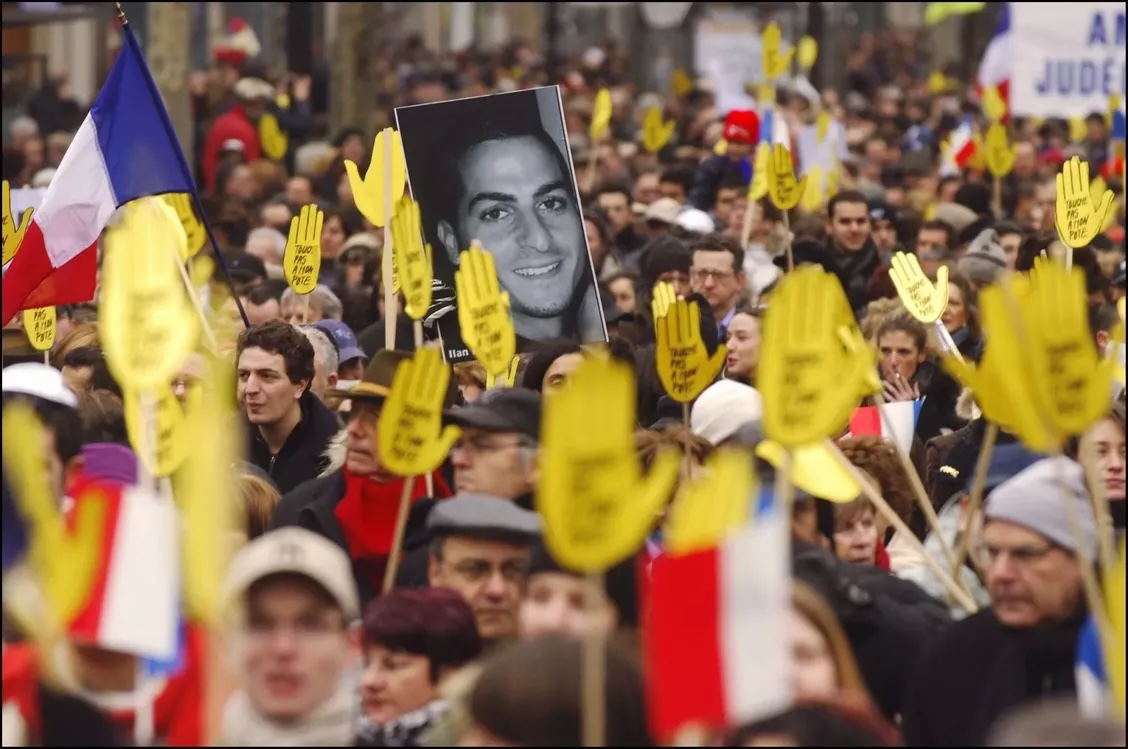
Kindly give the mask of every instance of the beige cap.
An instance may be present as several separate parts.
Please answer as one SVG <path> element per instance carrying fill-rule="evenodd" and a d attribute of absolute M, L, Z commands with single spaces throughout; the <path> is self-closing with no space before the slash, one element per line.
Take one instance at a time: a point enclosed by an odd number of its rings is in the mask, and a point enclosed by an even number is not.
<path fill-rule="evenodd" d="M 654 221 L 672 225 L 676 223 L 682 211 L 683 207 L 677 200 L 667 197 L 660 197 L 650 204 L 645 213 L 645 219 L 648 221 Z"/>
<path fill-rule="evenodd" d="M 270 531 L 244 546 L 232 560 L 225 581 L 225 600 L 232 604 L 243 597 L 253 584 L 268 576 L 285 573 L 303 575 L 323 587 L 341 607 L 347 620 L 352 620 L 359 615 L 358 596 L 349 558 L 341 548 L 321 535 L 299 527 L 287 527 Z"/>

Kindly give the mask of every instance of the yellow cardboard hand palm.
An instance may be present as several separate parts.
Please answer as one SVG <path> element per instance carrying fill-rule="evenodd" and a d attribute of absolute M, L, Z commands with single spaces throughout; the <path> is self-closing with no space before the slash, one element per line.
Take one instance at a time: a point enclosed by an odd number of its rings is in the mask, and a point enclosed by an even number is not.
<path fill-rule="evenodd" d="M 899 252 L 892 258 L 889 274 L 900 299 L 908 311 L 919 321 L 930 324 L 941 318 L 948 302 L 949 288 L 948 278 L 949 274 L 947 266 L 941 266 L 938 270 L 935 285 L 931 282 L 923 271 L 915 255 Z"/>
<path fill-rule="evenodd" d="M 386 128 L 376 136 L 369 167 L 363 179 L 360 178 L 357 165 L 349 159 L 344 162 L 349 183 L 355 204 L 360 213 L 374 225 L 382 227 L 391 219 L 385 216 L 385 204 L 391 212 L 400 200 L 405 190 L 406 166 L 399 134 L 391 128 Z"/>
<path fill-rule="evenodd" d="M 719 345 L 711 357 L 700 334 L 700 311 L 697 304 L 682 299 L 669 304 L 664 316 L 655 316 L 656 346 L 655 350 L 656 362 L 659 378 L 667 394 L 676 401 L 686 403 L 693 401 L 707 387 L 714 381 L 725 360 L 726 350 L 724 345 Z"/>
<path fill-rule="evenodd" d="M 804 175 L 800 180 L 796 179 L 790 153 L 783 144 L 774 144 L 769 162 L 769 192 L 773 205 L 782 210 L 790 210 L 798 204 L 806 188 L 808 177 Z"/>
<path fill-rule="evenodd" d="M 1106 190 L 1098 203 L 1091 195 L 1089 163 L 1075 156 L 1064 164 L 1056 178 L 1057 190 L 1055 209 L 1055 225 L 1059 236 L 1066 245 L 1075 248 L 1083 247 L 1091 243 L 1107 223 L 1113 208 L 1114 195 L 1111 190 Z"/>
<path fill-rule="evenodd" d="M 285 280 L 295 293 L 303 295 L 311 293 L 317 285 L 321 264 L 321 239 L 324 221 L 324 214 L 314 203 L 302 207 L 298 216 L 294 216 L 291 221 L 283 258 L 283 269 Z"/>
<path fill-rule="evenodd" d="M 672 506 L 663 530 L 665 548 L 671 553 L 679 555 L 703 550 L 718 545 L 726 535 L 746 521 L 750 505 L 754 500 L 756 484 L 748 457 L 741 452 L 723 448 L 708 459 L 703 477 L 681 488 Z"/>
<path fill-rule="evenodd" d="M 985 158 L 988 169 L 993 176 L 1000 177 L 1007 175 L 1013 168 L 1016 157 L 1016 146 L 1010 143 L 1007 136 L 1006 127 L 1000 123 L 996 122 L 991 125 L 987 132 L 985 144 Z"/>
<path fill-rule="evenodd" d="M 432 281 L 431 246 L 423 244 L 419 205 L 405 194 L 392 220 L 394 266 L 399 283 L 404 295 L 405 311 L 413 320 L 421 320 L 426 314 L 432 300 Z"/>
<path fill-rule="evenodd" d="M 463 339 L 469 349 L 483 366 L 490 377 L 496 377 L 505 373 L 516 353 L 516 341 L 508 293 L 501 290 L 492 254 L 475 243 L 469 250 L 462 253 L 455 278 L 459 322 Z"/>
<path fill-rule="evenodd" d="M 164 199 L 175 212 L 184 230 L 187 239 L 185 261 L 199 252 L 206 240 L 206 230 L 201 220 L 196 214 L 191 195 L 186 193 L 165 194 Z"/>
<path fill-rule="evenodd" d="M 657 107 L 652 107 L 647 111 L 643 125 L 642 140 L 644 148 L 650 153 L 657 153 L 668 144 L 673 134 L 676 123 L 672 120 L 664 122 L 661 110 Z"/>
<path fill-rule="evenodd" d="M 636 423 L 633 375 L 625 365 L 609 359 L 593 358 L 585 360 L 575 372 L 568 387 L 545 398 L 542 434 L 542 469 L 536 496 L 536 506 L 543 519 L 545 541 L 554 557 L 565 567 L 584 572 L 603 571 L 637 551 L 654 524 L 657 513 L 667 501 L 676 481 L 680 458 L 676 451 L 661 452 L 644 478 L 633 442 Z"/>
<path fill-rule="evenodd" d="M 765 27 L 761 35 L 762 53 L 762 71 L 766 81 L 774 81 L 786 72 L 796 51 L 794 47 L 788 49 L 786 53 L 782 53 L 782 33 L 778 23 L 772 22 Z"/>
<path fill-rule="evenodd" d="M 442 426 L 442 412 L 449 384 L 450 372 L 446 366 L 438 349 L 426 347 L 416 350 L 412 358 L 403 362 L 396 368 L 391 390 L 381 410 L 377 429 L 381 462 L 392 472 L 401 476 L 427 475 L 439 467 L 462 432 L 454 425 Z"/>
<path fill-rule="evenodd" d="M 19 227 L 15 227 L 14 218 L 11 211 L 10 186 L 8 180 L 3 180 L 2 185 L 2 263 L 7 264 L 16 254 L 30 224 L 34 209 L 29 209 L 24 212 Z"/>

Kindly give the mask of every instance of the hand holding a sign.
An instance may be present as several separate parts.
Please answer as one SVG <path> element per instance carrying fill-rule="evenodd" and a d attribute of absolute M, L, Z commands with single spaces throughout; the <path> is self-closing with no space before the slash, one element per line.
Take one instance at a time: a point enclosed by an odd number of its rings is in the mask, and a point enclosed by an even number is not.
<path fill-rule="evenodd" d="M 901 300 L 907 309 L 918 321 L 928 324 L 933 323 L 941 317 L 948 304 L 949 286 L 949 272 L 947 266 L 941 266 L 937 272 L 937 280 L 934 285 L 923 271 L 915 255 L 899 252 L 892 258 L 889 274 Z"/>
<path fill-rule="evenodd" d="M 394 208 L 403 195 L 406 184 L 406 166 L 399 134 L 391 128 L 386 128 L 376 136 L 369 167 L 363 179 L 360 178 L 357 165 L 347 158 L 344 163 L 356 207 L 366 219 L 375 226 L 383 227 L 391 218 L 384 215 L 386 201 Z M 391 183 L 391 196 L 385 195 L 385 181 Z M 384 155 L 387 149 L 391 152 L 390 164 Z"/>
<path fill-rule="evenodd" d="M 185 232 L 187 241 L 187 255 L 184 260 L 194 257 L 202 248 L 206 240 L 206 230 L 201 220 L 197 217 L 193 204 L 191 195 L 186 193 L 176 193 L 163 196 L 164 200 L 175 212 Z"/>
<path fill-rule="evenodd" d="M 1005 125 L 995 122 L 988 128 L 985 144 L 985 159 L 988 170 L 994 177 L 1002 177 L 1010 173 L 1014 166 L 1017 149 L 1015 145 L 1009 142 Z"/>
<path fill-rule="evenodd" d="M 642 476 L 633 438 L 636 423 L 634 385 L 629 367 L 609 359 L 589 358 L 575 370 L 570 385 L 545 400 L 542 433 L 542 476 L 537 488 L 536 505 L 543 519 L 545 543 L 563 566 L 582 572 L 599 572 L 613 566 L 637 550 L 654 525 L 656 515 L 668 499 L 677 477 L 681 456 L 675 451 L 660 452 L 646 478 Z"/>
<path fill-rule="evenodd" d="M 700 478 L 682 487 L 672 505 L 663 530 L 665 548 L 672 554 L 681 555 L 704 550 L 719 544 L 727 534 L 747 520 L 750 506 L 755 500 L 754 492 L 756 485 L 749 458 L 740 451 L 723 449 L 710 457 L 705 466 L 705 474 Z"/>
<path fill-rule="evenodd" d="M 774 205 L 781 210 L 790 210 L 798 204 L 805 190 L 808 177 L 804 175 L 801 179 L 796 180 L 791 154 L 783 144 L 774 144 L 769 162 L 769 194 Z"/>
<path fill-rule="evenodd" d="M 1077 248 L 1087 246 L 1101 231 L 1106 224 L 1113 207 L 1114 195 L 1111 190 L 1106 190 L 1099 202 L 1093 200 L 1090 193 L 1089 164 L 1075 155 L 1062 166 L 1062 171 L 1056 176 L 1057 192 L 1055 210 L 1055 223 L 1059 237 L 1068 247 Z"/>
<path fill-rule="evenodd" d="M 493 379 L 506 372 L 516 352 L 516 341 L 508 293 L 501 290 L 492 254 L 475 242 L 470 249 L 461 254 L 459 266 L 455 273 L 458 318 L 464 342 Z"/>
<path fill-rule="evenodd" d="M 6 265 L 15 255 L 29 226 L 34 210 L 30 208 L 24 212 L 19 226 L 15 227 L 15 222 L 11 209 L 10 184 L 5 179 L 2 183 L 2 195 L 0 199 L 2 203 L 2 262 Z"/>
<path fill-rule="evenodd" d="M 426 314 L 432 302 L 432 285 L 431 246 L 423 244 L 419 205 L 405 193 L 392 220 L 393 248 L 393 266 L 398 284 L 404 295 L 405 311 L 414 320 L 421 320 Z"/>
<path fill-rule="evenodd" d="M 786 72 L 796 51 L 794 47 L 790 48 L 785 54 L 781 53 L 782 43 L 782 33 L 778 23 L 772 22 L 765 27 L 761 35 L 762 51 L 762 71 L 766 80 L 774 81 Z"/>
<path fill-rule="evenodd" d="M 700 311 L 697 304 L 681 299 L 667 300 L 674 293 L 670 284 L 658 284 L 654 297 L 659 298 L 659 288 L 668 287 L 662 291 L 667 298 L 665 315 L 659 315 L 659 304 L 655 302 L 656 363 L 660 381 L 668 395 L 676 401 L 683 403 L 691 402 L 714 381 L 724 362 L 727 352 L 724 345 L 719 345 L 711 358 L 701 336 L 700 325 Z"/>
<path fill-rule="evenodd" d="M 648 153 L 655 154 L 668 144 L 674 132 L 676 124 L 673 120 L 664 121 L 659 107 L 652 107 L 646 113 L 643 125 L 642 138 L 642 144 Z"/>
<path fill-rule="evenodd" d="M 404 477 L 429 474 L 440 466 L 462 431 L 454 425 L 442 426 L 442 410 L 449 384 L 450 372 L 446 366 L 438 349 L 426 347 L 415 350 L 412 359 L 403 362 L 396 368 L 391 390 L 381 410 L 377 429 L 381 462 L 390 471 Z"/>
<path fill-rule="evenodd" d="M 321 240 L 324 218 L 323 212 L 314 203 L 301 207 L 299 215 L 292 218 L 283 259 L 283 268 L 285 279 L 296 294 L 303 295 L 311 293 L 317 285 L 321 262 Z"/>

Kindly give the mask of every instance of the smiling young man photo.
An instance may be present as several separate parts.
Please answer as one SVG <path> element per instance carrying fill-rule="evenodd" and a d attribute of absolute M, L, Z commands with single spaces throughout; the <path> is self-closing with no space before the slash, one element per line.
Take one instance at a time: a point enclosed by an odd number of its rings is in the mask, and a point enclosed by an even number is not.
<path fill-rule="evenodd" d="M 477 240 L 494 255 L 500 287 L 508 294 L 519 343 L 564 338 L 585 342 L 605 339 L 605 331 L 572 170 L 564 151 L 566 144 L 557 88 L 546 88 L 397 109 L 397 122 L 401 132 L 412 190 L 420 206 L 426 237 L 433 249 L 435 277 L 451 287 L 461 252 Z M 457 314 L 437 314 L 449 361 L 468 358 L 459 339 L 451 338 L 457 324 Z"/>

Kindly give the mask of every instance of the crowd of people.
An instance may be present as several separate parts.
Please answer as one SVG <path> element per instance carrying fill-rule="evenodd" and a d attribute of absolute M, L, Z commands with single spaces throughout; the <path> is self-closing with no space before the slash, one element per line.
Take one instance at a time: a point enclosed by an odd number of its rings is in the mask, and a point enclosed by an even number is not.
<path fill-rule="evenodd" d="M 660 519 L 642 547 L 595 582 L 552 556 L 536 506 L 544 408 L 588 357 L 609 353 L 636 374 L 637 456 L 644 471 L 665 446 L 687 453 L 680 480 L 689 482 L 721 448 L 745 449 L 765 477 L 773 470 L 756 456 L 766 404 L 756 388 L 764 314 L 789 266 L 817 265 L 837 277 L 877 358 L 885 402 L 917 401 L 909 469 L 882 435 L 841 434 L 837 444 L 941 565 L 947 549 L 971 549 L 955 577 L 979 610 L 956 605 L 937 572 L 864 496 L 844 503 L 797 490 L 791 521 L 791 614 L 786 642 L 794 700 L 786 709 L 741 725 L 703 725 L 697 744 L 746 746 L 1123 745 L 1123 707 L 1087 699 L 1075 663 L 1090 619 L 1082 572 L 1096 554 L 1106 519 L 1122 540 L 1125 527 L 1125 396 L 1122 382 L 1109 395 L 1107 414 L 1058 457 L 1039 456 L 1003 430 L 985 468 L 982 512 L 968 506 L 988 423 L 974 394 L 944 369 L 938 331 L 908 314 L 888 273 L 894 253 L 911 252 L 931 277 L 947 268 L 948 302 L 940 323 L 963 358 L 975 362 L 988 346 L 977 304 L 980 290 L 1064 251 L 1054 227 L 1055 176 L 1064 160 L 1080 155 L 1117 195 L 1115 218 L 1092 243 L 1071 253 L 1084 275 L 1093 343 L 1102 356 L 1124 355 L 1116 302 L 1125 296 L 1123 161 L 1117 163 L 1103 111 L 1010 122 L 1016 163 L 997 191 L 980 166 L 944 171 L 942 146 L 964 112 L 982 120 L 971 86 L 930 87 L 914 41 L 895 35 L 861 45 L 841 91 L 780 84 L 773 112 L 796 135 L 827 111 L 843 133 L 837 190 L 816 207 L 783 213 L 767 199 L 747 200 L 760 121 L 753 111 L 718 112 L 710 79 L 676 92 L 637 91 L 614 44 L 590 50 L 550 81 L 543 59 L 531 45 L 515 44 L 497 54 L 436 57 L 415 44 L 380 62 L 377 118 L 325 137 L 314 110 L 318 93 L 308 77 L 272 78 L 248 50 L 225 46 L 212 69 L 193 77 L 199 185 L 215 236 L 194 263 L 221 252 L 225 266 L 198 280 L 211 314 L 237 328 L 224 354 L 236 374 L 239 423 L 210 425 L 238 430 L 246 450 L 236 456 L 240 527 L 222 589 L 231 609 L 223 658 L 211 659 L 208 627 L 187 622 L 178 667 L 157 678 L 143 674 L 137 656 L 70 633 L 58 647 L 66 666 L 48 669 L 39 638 L 7 608 L 17 590 L 6 570 L 3 688 L 5 745 L 110 746 L 149 740 L 168 745 L 295 746 L 582 746 L 583 639 L 602 637 L 607 746 L 655 746 L 643 658 L 651 566 L 664 549 Z M 606 343 L 539 341 L 522 352 L 512 387 L 498 387 L 478 362 L 454 364 L 444 420 L 462 430 L 442 466 L 431 475 L 404 479 L 383 466 L 376 426 L 397 370 L 414 348 L 412 321 L 398 314 L 394 347 L 385 347 L 382 232 L 356 210 L 343 161 L 367 167 L 375 129 L 390 123 L 392 107 L 559 83 L 586 235 L 608 334 Z M 92 481 L 127 484 L 138 475 L 122 390 L 104 356 L 96 303 L 58 309 L 56 342 L 45 365 L 16 321 L 4 329 L 3 403 L 29 402 L 44 424 L 53 499 L 71 516 L 79 488 Z M 725 367 L 687 412 L 665 392 L 656 365 L 652 288 L 661 281 L 698 308 L 706 348 L 726 347 Z M 30 115 L 12 120 L 5 135 L 4 176 L 14 187 L 47 185 L 69 135 Z M 319 284 L 305 299 L 288 288 L 282 267 L 291 219 L 309 202 L 324 210 Z M 640 143 L 643 118 L 655 106 L 677 124 L 670 142 L 653 154 Z M 614 105 L 609 135 L 596 142 L 588 138 L 595 93 L 608 87 Z M 185 403 L 199 387 L 206 357 L 193 352 L 170 385 Z M 940 521 L 934 528 L 913 495 L 919 478 Z M 400 548 L 394 537 L 405 481 L 410 502 Z M 1094 489 L 1107 496 L 1110 518 L 1098 518 L 1088 497 Z M 269 114 L 287 137 L 283 148 L 259 126 Z M 1087 484 L 1082 455 L 1091 454 L 1098 488 Z M 393 587 L 383 588 L 394 549 L 400 549 Z M 199 718 L 218 700 L 214 727 Z M 1069 123 L 1087 115 L 1083 134 Z"/>

